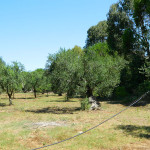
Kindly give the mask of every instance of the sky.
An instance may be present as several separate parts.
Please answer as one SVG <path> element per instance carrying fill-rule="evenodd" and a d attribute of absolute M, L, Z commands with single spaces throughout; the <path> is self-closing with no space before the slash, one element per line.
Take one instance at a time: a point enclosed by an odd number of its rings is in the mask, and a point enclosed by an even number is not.
<path fill-rule="evenodd" d="M 91 26 L 95 25 L 100 21 L 107 20 L 107 14 L 111 5 L 119 0 L 0 0 L 0 57 L 8 64 L 14 61 L 21 62 L 25 67 L 26 71 L 33 71 L 38 68 L 44 68 L 49 54 L 54 54 L 58 52 L 61 47 L 67 49 L 72 48 L 77 45 L 84 48 L 87 35 L 87 31 Z"/>

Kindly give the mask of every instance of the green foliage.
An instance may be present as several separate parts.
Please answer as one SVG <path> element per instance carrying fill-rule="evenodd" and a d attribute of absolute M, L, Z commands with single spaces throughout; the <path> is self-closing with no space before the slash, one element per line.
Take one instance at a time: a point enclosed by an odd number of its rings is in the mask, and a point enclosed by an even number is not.
<path fill-rule="evenodd" d="M 2 58 L 0 56 L 0 72 L 2 69 L 2 67 L 6 65 Z"/>
<path fill-rule="evenodd" d="M 23 69 L 22 65 L 19 63 L 15 62 L 11 65 L 8 65 L 4 67 L 3 68 L 1 73 L 2 77 L 0 81 L 1 86 L 5 92 L 6 91 L 7 93 L 11 93 L 15 91 L 16 89 L 16 91 L 20 90 L 21 86 L 21 73 Z"/>
<path fill-rule="evenodd" d="M 107 41 L 109 46 L 111 49 L 111 51 L 116 51 L 120 55 L 124 55 L 125 59 L 129 62 L 128 63 L 123 71 L 122 70 L 121 77 L 121 82 L 120 86 L 123 86 L 130 94 L 134 94 L 135 90 L 145 79 L 144 75 L 143 75 L 139 73 L 139 69 L 143 66 L 145 59 L 146 55 L 150 56 L 149 43 L 150 34 L 149 25 L 150 24 L 149 19 L 149 8 L 150 1 L 148 0 L 121 0 L 117 3 L 112 5 L 107 16 L 108 32 L 108 37 Z"/>
<path fill-rule="evenodd" d="M 80 56 L 82 52 L 74 49 L 77 49 L 75 48 L 72 50 L 68 50 L 68 51 L 61 49 L 62 50 L 58 53 L 54 55 L 50 55 L 47 62 L 47 68 L 51 79 L 52 87 L 52 91 L 59 94 L 62 93 L 67 93 L 67 97 L 74 95 L 75 92 L 73 91 L 76 89 L 77 83 L 81 75 L 80 76 L 81 70 L 81 61 Z M 49 64 L 51 65 L 48 65 Z"/>
<path fill-rule="evenodd" d="M 107 36 L 107 21 L 102 21 L 100 22 L 96 25 L 89 28 L 87 32 L 88 36 L 87 34 L 86 47 L 91 46 L 99 42 L 106 42 Z"/>
<path fill-rule="evenodd" d="M 11 99 L 12 94 L 16 91 L 20 91 L 21 89 L 21 72 L 22 72 L 24 68 L 22 64 L 17 62 L 14 62 L 10 65 L 3 65 L 2 69 L 1 67 L 1 72 L 0 85 L 3 90 L 4 91 L 8 94 L 10 102 L 10 106 L 12 104 Z"/>
<path fill-rule="evenodd" d="M 81 55 L 83 51 L 82 52 L 82 48 L 76 45 L 76 47 L 75 45 L 73 49 L 72 47 L 72 51 L 73 51 L 78 54 Z"/>
<path fill-rule="evenodd" d="M 89 50 L 87 49 L 89 49 L 96 52 L 101 56 L 107 56 L 105 55 L 109 54 L 110 50 L 107 43 L 105 42 L 101 43 L 103 42 L 100 42 L 95 44 L 91 46 L 90 46 L 85 49 L 85 52 Z"/>
<path fill-rule="evenodd" d="M 150 62 L 148 61 L 146 61 L 143 67 L 140 68 L 139 71 L 141 74 L 145 75 L 146 79 L 145 77 L 146 80 L 138 86 L 137 91 L 138 94 L 143 94 L 145 92 L 150 91 Z"/>
<path fill-rule="evenodd" d="M 139 69 L 139 67 L 140 69 L 142 65 L 143 67 L 144 59 L 141 53 L 141 52 L 139 52 L 128 56 L 127 58 L 128 60 L 128 64 L 126 64 L 126 67 L 122 70 L 121 77 L 121 83 L 120 85 L 125 87 L 128 93 L 133 94 L 135 90 L 138 86 L 140 84 L 144 81 L 145 78 L 144 75 L 140 74 Z"/>
<path fill-rule="evenodd" d="M 61 50 L 59 53 L 52 56 L 49 56 L 48 63 L 49 64 L 47 68 L 49 71 L 49 76 L 51 77 L 52 89 L 55 93 L 67 93 L 67 98 L 69 97 L 77 94 L 86 95 L 87 97 L 92 96 L 94 91 L 99 95 L 103 96 L 110 95 L 115 87 L 120 83 L 120 73 L 123 68 L 125 65 L 126 61 L 122 58 L 116 55 L 117 56 L 111 56 L 107 53 L 108 49 L 107 44 L 105 43 L 98 43 L 100 44 L 93 45 L 93 46 L 86 49 L 80 54 L 75 51 L 71 50 L 65 51 L 67 50 Z"/>
<path fill-rule="evenodd" d="M 3 77 L 3 73 L 2 75 L 3 72 L 3 69 L 5 66 L 6 65 L 2 58 L 0 56 L 0 81 L 1 81 Z M 2 91 L 2 87 L 0 83 L 0 93 L 2 93 L 3 89 Z"/>
<path fill-rule="evenodd" d="M 24 93 L 28 92 L 32 90 L 31 78 L 31 74 L 32 73 L 28 72 L 23 71 L 21 75 L 22 75 L 22 90 Z"/>
<path fill-rule="evenodd" d="M 117 87 L 114 92 L 114 96 L 117 98 L 124 97 L 128 96 L 128 92 L 127 92 L 125 87 L 123 87 L 119 86 L 121 87 Z"/>
<path fill-rule="evenodd" d="M 107 16 L 108 30 L 108 37 L 107 41 L 109 46 L 111 49 L 111 50 L 116 51 L 120 54 L 122 54 L 126 53 L 123 48 L 124 43 L 123 42 L 122 36 L 124 35 L 124 31 L 125 29 L 129 29 L 132 30 L 133 28 L 133 24 L 131 20 L 130 19 L 130 18 L 122 8 L 119 3 L 115 3 L 117 4 L 113 4 L 110 8 L 109 12 Z"/>
<path fill-rule="evenodd" d="M 140 73 L 144 74 L 147 78 L 148 79 L 150 80 L 150 62 L 146 61 L 146 62 L 143 67 L 142 67 L 138 70 L 140 70 Z"/>
<path fill-rule="evenodd" d="M 80 101 L 81 105 L 81 110 L 89 110 L 90 106 L 88 98 L 86 98 Z"/>
<path fill-rule="evenodd" d="M 139 85 L 137 89 L 137 95 L 139 95 L 139 96 L 143 94 L 148 91 L 150 91 L 150 81 L 145 81 Z"/>
<path fill-rule="evenodd" d="M 41 94 L 47 93 L 51 91 L 51 82 L 49 77 L 48 77 L 44 74 L 43 74 L 40 84 L 38 88 L 38 92 L 43 93 Z"/>
<path fill-rule="evenodd" d="M 136 50 L 146 52 L 149 56 L 149 40 L 150 34 L 149 29 L 150 19 L 149 13 L 150 15 L 150 1 L 148 0 L 120 0 L 119 2 L 120 6 L 120 10 L 125 12 L 128 17 L 129 15 L 129 17 L 132 22 L 133 26 L 132 28 L 130 27 L 134 34 L 135 41 L 133 43 L 133 49 Z M 132 37 L 129 36 L 131 41 L 132 44 Z M 127 45 L 129 45 L 128 43 Z"/>
<path fill-rule="evenodd" d="M 42 77 L 44 73 L 44 70 L 42 69 L 36 69 L 35 71 L 31 72 L 31 80 L 30 78 L 31 81 L 32 89 L 34 93 L 35 99 L 36 97 L 36 93 L 38 92 L 38 88 L 40 87 L 42 81 Z"/>
<path fill-rule="evenodd" d="M 123 47 L 125 56 L 130 53 L 131 53 L 131 52 L 134 48 L 134 44 L 136 39 L 134 37 L 134 32 L 129 28 L 127 29 L 125 29 L 125 30 L 122 37 L 123 41 Z"/>
<path fill-rule="evenodd" d="M 85 78 L 87 83 L 86 87 L 93 91 L 97 91 L 98 94 L 102 96 L 110 96 L 115 86 L 120 83 L 120 73 L 123 68 L 125 64 L 125 63 L 124 59 L 118 56 L 115 56 L 113 57 L 109 55 L 104 56 L 100 56 L 100 55 L 93 51 L 90 50 L 86 53 L 84 62 L 85 62 L 84 66 L 85 72 Z"/>
<path fill-rule="evenodd" d="M 141 46 L 143 50 L 147 53 L 148 56 L 150 56 L 150 48 L 149 50 L 150 42 L 150 34 L 149 29 L 150 31 L 149 27 L 150 21 L 150 1 L 148 0 L 134 0 L 134 9 L 133 16 L 137 27 L 138 27 L 140 34 L 139 34 Z"/>

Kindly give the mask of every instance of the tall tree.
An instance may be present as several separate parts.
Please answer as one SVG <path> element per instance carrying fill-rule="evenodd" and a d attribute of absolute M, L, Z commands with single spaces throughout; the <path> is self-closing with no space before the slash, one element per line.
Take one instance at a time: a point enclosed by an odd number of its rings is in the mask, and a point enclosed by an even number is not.
<path fill-rule="evenodd" d="M 97 25 L 90 27 L 87 32 L 87 36 L 86 45 L 85 47 L 92 46 L 92 45 L 97 43 L 100 42 L 106 42 L 107 36 L 107 21 L 100 21 Z"/>
<path fill-rule="evenodd" d="M 128 49 L 124 49 L 124 43 L 123 38 L 122 38 L 124 34 L 132 37 L 133 29 L 133 23 L 129 16 L 127 14 L 120 5 L 121 4 L 117 3 L 111 6 L 109 11 L 107 15 L 108 31 L 108 37 L 107 41 L 109 46 L 111 50 L 116 51 L 120 54 L 123 54 L 128 53 L 124 50 L 130 51 Z M 129 40 L 128 43 L 130 42 Z M 132 35 L 129 35 L 130 34 Z"/>
<path fill-rule="evenodd" d="M 119 2 L 111 6 L 108 15 L 108 39 L 107 41 L 109 46 L 113 51 L 117 51 L 120 55 L 124 55 L 125 59 L 129 62 L 126 66 L 121 75 L 121 86 L 124 86 L 128 92 L 133 94 L 133 93 L 138 86 L 138 85 L 142 83 L 144 79 L 143 75 L 139 73 L 139 69 L 143 65 L 145 57 L 145 50 L 143 50 L 143 46 L 144 46 L 142 42 L 141 33 L 139 33 L 139 28 L 137 28 L 137 24 L 136 24 L 134 15 L 135 13 L 135 0 L 120 0 Z"/>
<path fill-rule="evenodd" d="M 150 1 L 148 0 L 134 0 L 134 11 L 133 15 L 137 28 L 138 26 L 140 38 L 141 44 L 141 45 L 143 49 L 147 54 L 150 58 Z"/>

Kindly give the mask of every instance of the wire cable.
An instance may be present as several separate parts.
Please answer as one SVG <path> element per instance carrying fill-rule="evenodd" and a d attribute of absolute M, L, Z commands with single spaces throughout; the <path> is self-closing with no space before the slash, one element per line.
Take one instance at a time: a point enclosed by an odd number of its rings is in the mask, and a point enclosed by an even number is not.
<path fill-rule="evenodd" d="M 52 146 L 57 144 L 62 143 L 64 142 L 72 139 L 86 133 L 94 129 L 108 121 L 115 117 L 121 113 L 128 109 L 132 106 L 137 103 L 147 95 L 150 91 L 149 91 L 144 94 L 139 98 L 133 102 L 128 106 L 119 112 L 105 120 L 97 125 L 83 132 L 68 138 L 61 141 L 60 141 L 47 145 L 33 149 L 31 150 L 35 150 L 44 148 Z"/>

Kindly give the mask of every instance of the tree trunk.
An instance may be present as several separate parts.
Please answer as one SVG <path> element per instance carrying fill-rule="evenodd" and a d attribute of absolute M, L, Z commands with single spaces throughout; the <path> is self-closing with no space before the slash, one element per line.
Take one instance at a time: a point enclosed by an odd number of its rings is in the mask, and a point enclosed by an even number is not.
<path fill-rule="evenodd" d="M 13 91 L 13 99 L 15 99 L 15 95 L 14 97 L 15 93 Z"/>
<path fill-rule="evenodd" d="M 9 105 L 13 105 L 12 100 L 13 99 L 9 98 Z"/>
<path fill-rule="evenodd" d="M 100 109 L 100 105 L 99 101 L 97 101 L 96 97 L 93 96 L 93 90 L 89 87 L 91 86 L 87 86 L 87 93 L 86 94 L 89 100 L 89 102 L 91 105 L 90 110 L 96 110 Z"/>
<path fill-rule="evenodd" d="M 68 94 L 66 93 L 65 101 L 68 102 L 69 100 Z"/>
<path fill-rule="evenodd" d="M 9 100 L 9 105 L 13 105 L 11 97 L 11 94 L 8 94 Z"/>
<path fill-rule="evenodd" d="M 34 97 L 36 98 L 37 97 L 36 92 L 35 90 L 34 92 Z"/>
<path fill-rule="evenodd" d="M 87 85 L 87 90 L 86 94 L 88 98 L 91 96 L 93 96 L 93 92 L 91 88 Z"/>
<path fill-rule="evenodd" d="M 100 105 L 99 101 L 97 101 L 96 97 L 92 96 L 89 97 L 89 102 L 91 105 L 90 110 L 99 110 L 100 109 Z"/>
<path fill-rule="evenodd" d="M 149 46 L 149 42 L 147 40 L 147 54 L 150 58 L 150 51 Z"/>
<path fill-rule="evenodd" d="M 62 93 L 57 94 L 60 96 L 62 96 Z"/>

